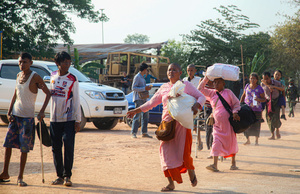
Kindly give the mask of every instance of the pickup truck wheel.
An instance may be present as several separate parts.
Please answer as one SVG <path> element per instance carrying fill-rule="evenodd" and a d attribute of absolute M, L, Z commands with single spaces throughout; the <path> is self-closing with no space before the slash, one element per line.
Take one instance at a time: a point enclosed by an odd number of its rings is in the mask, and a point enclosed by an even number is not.
<path fill-rule="evenodd" d="M 1 119 L 5 124 L 9 124 L 9 123 L 8 119 L 6 115 L 1 115 Z"/>
<path fill-rule="evenodd" d="M 126 114 L 125 119 L 125 121 L 127 125 L 131 128 L 132 128 L 132 126 L 133 118 L 129 118 Z M 139 127 L 141 127 L 141 122 L 140 120 Z"/>
<path fill-rule="evenodd" d="M 81 130 L 85 127 L 87 120 L 84 115 L 83 111 L 81 109 L 81 117 L 80 130 Z"/>
<path fill-rule="evenodd" d="M 93 121 L 94 126 L 101 130 L 108 130 L 112 129 L 116 126 L 118 122 L 118 118 L 106 118 L 102 119 L 98 119 Z"/>

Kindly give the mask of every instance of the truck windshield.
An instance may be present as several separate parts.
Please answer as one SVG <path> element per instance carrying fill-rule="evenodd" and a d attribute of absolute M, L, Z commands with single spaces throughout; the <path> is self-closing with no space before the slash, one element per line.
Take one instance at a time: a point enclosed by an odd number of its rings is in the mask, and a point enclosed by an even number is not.
<path fill-rule="evenodd" d="M 69 68 L 69 72 L 73 74 L 77 77 L 79 82 L 91 82 L 91 80 L 79 71 L 73 67 L 72 66 Z M 48 67 L 51 71 L 55 71 L 59 69 L 58 68 L 56 65 L 48 65 Z"/>

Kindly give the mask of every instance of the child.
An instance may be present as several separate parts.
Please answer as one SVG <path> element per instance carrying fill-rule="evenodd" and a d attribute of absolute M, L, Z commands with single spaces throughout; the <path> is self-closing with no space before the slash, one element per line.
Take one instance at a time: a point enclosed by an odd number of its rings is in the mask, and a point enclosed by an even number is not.
<path fill-rule="evenodd" d="M 282 114 L 280 118 L 286 120 L 285 113 L 286 102 L 285 97 L 285 91 L 283 90 L 280 94 L 278 101 L 278 105 L 282 110 Z M 281 82 L 281 83 L 284 88 L 285 84 L 283 80 L 281 80 L 282 74 L 283 73 L 279 70 L 276 70 L 274 73 L 274 79 Z"/>
<path fill-rule="evenodd" d="M 218 160 L 218 156 L 222 156 L 226 158 L 228 157 L 232 157 L 232 164 L 230 170 L 237 170 L 238 168 L 236 164 L 235 156 L 238 151 L 238 146 L 237 142 L 236 135 L 228 119 L 230 115 L 229 114 L 223 105 L 216 92 L 219 92 L 232 108 L 233 116 L 233 120 L 240 120 L 240 116 L 236 113 L 240 110 L 240 104 L 238 99 L 230 89 L 224 89 L 225 85 L 225 81 L 221 78 L 215 79 L 213 83 L 215 89 L 209 89 L 205 88 L 205 86 L 209 80 L 206 76 L 203 81 L 199 84 L 198 88 L 205 96 L 210 102 L 213 109 L 213 115 L 215 122 L 213 126 L 213 142 L 211 152 L 212 157 L 213 155 L 214 163 L 206 167 L 209 170 L 215 172 L 219 171 L 217 167 Z"/>

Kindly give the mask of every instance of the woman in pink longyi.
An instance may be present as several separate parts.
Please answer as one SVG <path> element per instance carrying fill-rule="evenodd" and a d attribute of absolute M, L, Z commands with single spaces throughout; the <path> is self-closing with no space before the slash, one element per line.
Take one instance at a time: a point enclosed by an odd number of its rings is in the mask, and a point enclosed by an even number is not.
<path fill-rule="evenodd" d="M 161 191 L 171 191 L 175 189 L 174 180 L 178 183 L 183 183 L 181 173 L 188 172 L 191 184 L 194 188 L 197 184 L 197 180 L 193 164 L 193 159 L 191 156 L 192 136 L 191 129 L 184 128 L 177 120 L 175 131 L 175 136 L 173 140 L 167 141 L 160 141 L 160 146 L 159 150 L 161 165 L 163 171 L 169 182 L 167 186 L 162 188 Z M 167 104 L 169 96 L 169 92 L 174 84 L 179 80 L 182 73 L 180 65 L 176 64 L 170 64 L 167 71 L 167 75 L 170 82 L 163 84 L 160 88 L 150 100 L 138 108 L 133 110 L 128 111 L 128 116 L 131 117 L 135 114 L 141 112 L 141 111 L 146 112 L 152 108 L 162 103 L 163 105 L 162 120 L 167 122 L 172 120 L 167 108 Z M 203 94 L 196 89 L 189 81 L 182 82 L 185 84 L 184 92 L 196 98 L 197 102 L 192 106 L 192 111 L 196 114 L 199 109 L 204 105 L 206 99 Z"/>
<path fill-rule="evenodd" d="M 218 156 L 222 156 L 226 158 L 228 157 L 232 157 L 232 163 L 231 170 L 237 170 L 238 168 L 236 165 L 235 156 L 238 151 L 238 146 L 237 142 L 236 135 L 228 119 L 230 115 L 229 114 L 224 107 L 216 92 L 219 92 L 231 107 L 233 114 L 233 119 L 236 120 L 240 120 L 240 119 L 237 113 L 240 109 L 240 103 L 238 99 L 230 89 L 224 89 L 225 85 L 225 81 L 221 78 L 215 79 L 213 83 L 215 89 L 208 89 L 204 87 L 209 80 L 206 76 L 203 81 L 200 82 L 198 89 L 206 96 L 207 100 L 209 100 L 213 110 L 213 115 L 215 122 L 213 126 L 213 142 L 211 152 L 211 157 L 213 155 L 214 163 L 206 167 L 209 170 L 215 172 L 219 171 L 217 167 L 218 160 Z"/>

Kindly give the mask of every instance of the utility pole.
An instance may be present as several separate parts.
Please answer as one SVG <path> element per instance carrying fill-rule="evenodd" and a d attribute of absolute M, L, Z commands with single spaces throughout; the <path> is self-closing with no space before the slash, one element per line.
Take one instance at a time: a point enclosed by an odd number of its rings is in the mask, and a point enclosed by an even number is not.
<path fill-rule="evenodd" d="M 109 19 L 103 12 L 104 9 L 100 9 L 101 11 L 101 17 L 100 15 L 99 19 L 102 23 L 102 44 L 104 44 L 104 30 L 103 23 L 109 21 Z"/>

